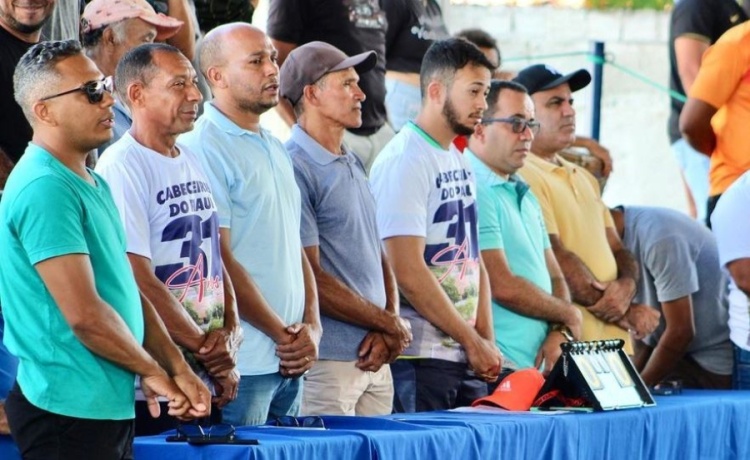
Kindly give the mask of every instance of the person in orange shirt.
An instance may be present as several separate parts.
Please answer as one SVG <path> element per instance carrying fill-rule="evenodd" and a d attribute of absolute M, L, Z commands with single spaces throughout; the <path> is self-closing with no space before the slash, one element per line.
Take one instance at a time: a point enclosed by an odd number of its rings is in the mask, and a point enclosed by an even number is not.
<path fill-rule="evenodd" d="M 721 194 L 750 167 L 750 138 L 747 134 L 747 128 L 750 124 L 750 41 L 750 23 L 744 23 L 730 29 L 712 46 L 706 51 L 697 77 L 689 92 L 689 97 L 680 117 L 680 129 L 684 137 L 693 148 L 711 157 L 709 176 L 710 183 L 706 223 L 710 226 L 710 216 Z"/>

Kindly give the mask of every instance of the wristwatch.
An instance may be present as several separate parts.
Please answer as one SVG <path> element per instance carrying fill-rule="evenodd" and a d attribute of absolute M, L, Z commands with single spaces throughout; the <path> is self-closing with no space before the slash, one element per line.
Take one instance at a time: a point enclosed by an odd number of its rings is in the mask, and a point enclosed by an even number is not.
<path fill-rule="evenodd" d="M 551 326 L 551 330 L 559 332 L 565 337 L 567 341 L 575 341 L 575 339 L 572 333 L 572 332 L 566 325 L 557 323 Z"/>

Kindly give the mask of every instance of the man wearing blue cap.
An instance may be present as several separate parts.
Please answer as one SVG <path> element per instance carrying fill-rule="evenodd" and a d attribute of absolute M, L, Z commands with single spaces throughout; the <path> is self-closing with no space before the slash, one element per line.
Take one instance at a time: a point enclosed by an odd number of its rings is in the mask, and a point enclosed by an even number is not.
<path fill-rule="evenodd" d="M 631 305 L 638 277 L 638 267 L 632 255 L 623 245 L 615 230 L 611 215 L 601 199 L 598 183 L 594 177 L 582 168 L 561 158 L 558 152 L 575 142 L 576 121 L 572 93 L 586 87 L 592 81 L 589 72 L 583 69 L 564 75 L 550 66 L 539 64 L 523 69 L 514 80 L 527 88 L 534 103 L 536 115 L 541 127 L 531 146 L 532 153 L 520 173 L 531 187 L 541 206 L 551 245 L 569 286 L 572 300 L 580 306 L 583 317 L 582 340 L 621 339 L 626 341 L 626 349 L 630 352 L 628 329 L 634 329 L 638 337 L 651 332 L 658 323 L 658 313 L 643 305 Z"/>

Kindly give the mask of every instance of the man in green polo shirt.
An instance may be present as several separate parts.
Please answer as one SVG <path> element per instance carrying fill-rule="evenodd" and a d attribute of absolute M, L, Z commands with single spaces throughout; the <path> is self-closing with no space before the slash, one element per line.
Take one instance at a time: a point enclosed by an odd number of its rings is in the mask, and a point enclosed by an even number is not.
<path fill-rule="evenodd" d="M 89 458 L 106 459 L 132 459 L 135 376 L 139 377 L 153 417 L 159 416 L 158 395 L 167 398 L 169 414 L 184 419 L 207 416 L 211 395 L 170 340 L 152 305 L 141 298 L 125 252 L 125 235 L 107 183 L 85 165 L 87 153 L 112 137 L 111 83 L 83 53 L 77 41 L 60 42 L 46 41 L 31 47 L 21 59 L 14 73 L 15 98 L 34 130 L 32 141 L 9 177 L 0 206 L 0 294 L 6 327 L 4 343 L 19 360 L 17 380 L 5 403 L 11 432 L 23 458 L 53 460 Z"/>
<path fill-rule="evenodd" d="M 560 343 L 566 340 L 564 333 L 580 336 L 581 314 L 571 303 L 568 288 L 551 248 L 540 206 L 528 185 L 515 174 L 523 165 L 535 133 L 540 125 L 534 118 L 534 105 L 525 88 L 515 82 L 493 80 L 487 98 L 488 107 L 470 139 L 465 153 L 470 158 L 476 179 L 479 216 L 479 238 L 480 248 L 490 279 L 496 343 L 506 357 L 505 368 L 543 367 L 548 373 L 560 354 Z"/>

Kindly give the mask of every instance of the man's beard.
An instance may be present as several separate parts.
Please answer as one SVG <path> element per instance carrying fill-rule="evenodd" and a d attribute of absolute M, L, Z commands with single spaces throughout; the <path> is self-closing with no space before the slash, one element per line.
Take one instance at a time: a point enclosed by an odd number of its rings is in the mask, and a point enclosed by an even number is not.
<path fill-rule="evenodd" d="M 457 135 L 468 136 L 474 133 L 474 126 L 470 127 L 461 124 L 458 120 L 458 116 L 457 112 L 454 107 L 450 98 L 447 98 L 444 105 L 442 112 L 446 120 L 453 131 Z"/>
<path fill-rule="evenodd" d="M 278 100 L 274 101 L 265 101 L 259 100 L 253 101 L 244 99 L 239 101 L 238 100 L 238 105 L 241 110 L 245 112 L 250 112 L 255 114 L 260 115 L 277 106 L 278 104 Z"/>
<path fill-rule="evenodd" d="M 11 28 L 19 33 L 26 35 L 34 33 L 38 31 L 50 20 L 51 14 L 46 17 L 40 22 L 36 24 L 24 24 L 20 22 L 16 19 L 4 11 L 0 10 L 0 18 L 11 27 Z"/>

